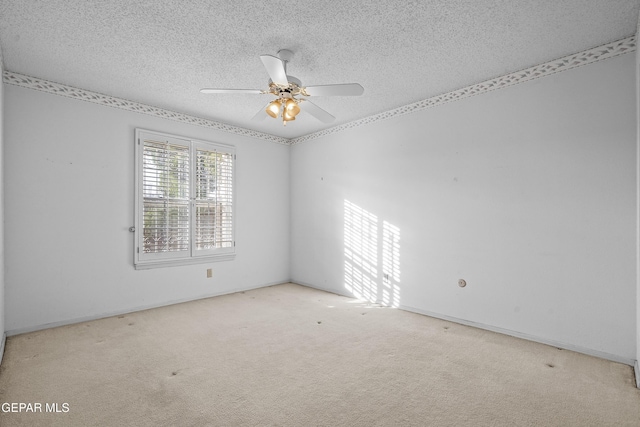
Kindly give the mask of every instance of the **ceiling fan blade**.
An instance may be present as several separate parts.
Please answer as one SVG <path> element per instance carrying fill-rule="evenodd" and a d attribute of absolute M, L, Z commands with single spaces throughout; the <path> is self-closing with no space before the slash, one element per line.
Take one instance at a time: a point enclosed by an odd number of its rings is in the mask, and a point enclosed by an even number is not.
<path fill-rule="evenodd" d="M 301 110 L 307 112 L 316 118 L 324 123 L 330 123 L 335 121 L 335 117 L 323 109 L 314 104 L 308 100 L 304 100 L 304 102 L 300 102 L 299 106 L 300 106 Z"/>
<path fill-rule="evenodd" d="M 225 93 L 232 93 L 237 94 L 242 93 L 255 94 L 259 94 L 263 92 L 263 91 L 256 89 L 229 89 L 207 88 L 203 88 L 199 91 L 204 94 Z"/>
<path fill-rule="evenodd" d="M 261 55 L 260 57 L 270 77 L 273 82 L 279 85 L 287 86 L 289 83 L 287 78 L 283 61 L 281 59 L 271 55 Z"/>
<path fill-rule="evenodd" d="M 263 108 L 258 111 L 252 118 L 251 121 L 258 122 L 264 120 L 264 119 L 267 115 L 265 111 L 267 107 L 270 104 L 266 104 Z"/>
<path fill-rule="evenodd" d="M 363 94 L 364 88 L 360 84 L 356 83 L 350 83 L 346 84 L 321 85 L 315 86 L 307 86 L 304 91 L 310 96 L 358 96 Z"/>

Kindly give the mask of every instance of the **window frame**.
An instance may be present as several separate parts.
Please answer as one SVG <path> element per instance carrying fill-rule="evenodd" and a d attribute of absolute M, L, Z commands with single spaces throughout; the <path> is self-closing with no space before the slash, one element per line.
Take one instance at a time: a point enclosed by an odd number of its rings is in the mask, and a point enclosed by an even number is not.
<path fill-rule="evenodd" d="M 235 147 L 232 145 L 196 139 L 144 129 L 136 128 L 134 142 L 135 149 L 134 188 L 134 269 L 146 269 L 232 260 L 235 258 L 235 238 L 237 209 L 236 204 L 236 165 L 237 159 Z M 189 247 L 188 251 L 172 252 L 163 252 L 147 254 L 141 251 L 144 246 L 144 196 L 142 191 L 144 166 L 144 138 L 188 147 L 189 154 L 189 198 L 188 202 L 189 220 Z M 231 204 L 232 208 L 231 227 L 231 234 L 232 246 L 225 248 L 206 249 L 199 255 L 196 246 L 195 238 L 196 220 L 196 156 L 197 150 L 228 153 L 233 156 L 231 184 Z"/>

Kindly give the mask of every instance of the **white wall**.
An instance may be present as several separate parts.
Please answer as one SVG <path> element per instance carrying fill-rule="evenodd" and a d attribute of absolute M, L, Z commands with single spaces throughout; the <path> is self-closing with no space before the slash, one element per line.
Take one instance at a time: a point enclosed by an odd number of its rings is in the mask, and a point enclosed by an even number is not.
<path fill-rule="evenodd" d="M 10 85 L 5 86 L 5 120 L 6 273 L 6 328 L 10 334 L 39 328 L 48 324 L 59 324 L 152 306 L 289 281 L 289 147 L 268 142 L 53 95 Z M 127 229 L 134 224 L 134 131 L 138 127 L 205 140 L 235 144 L 237 152 L 236 199 L 237 255 L 234 261 L 136 271 L 133 266 L 133 235 Z M 206 279 L 206 268 L 213 268 L 213 279 Z"/>
<path fill-rule="evenodd" d="M 5 311 L 4 292 L 5 286 L 4 261 L 4 171 L 4 157 L 3 159 L 4 145 L 4 83 L 0 80 L 0 361 L 1 363 L 4 350 L 5 338 Z M 4 69 L 2 53 L 0 50 L 0 77 Z"/>
<path fill-rule="evenodd" d="M 636 356 L 636 230 L 636 195 L 635 54 L 629 54 L 497 91 L 338 133 L 292 147 L 292 248 L 292 280 L 339 293 L 349 293 L 346 286 L 413 310 L 459 319 L 631 363 Z M 389 272 L 391 288 L 385 288 L 381 274 Z M 467 280 L 466 288 L 458 288 L 458 278 Z M 399 238 L 395 248 L 389 236 Z M 360 224 L 345 223 L 345 216 Z"/>
<path fill-rule="evenodd" d="M 637 283 L 636 296 L 636 351 L 635 374 L 637 387 L 640 388 L 640 299 L 640 56 L 636 50 L 635 54 L 636 58 L 636 114 L 637 136 L 637 150 L 636 148 L 637 160 L 636 178 L 637 180 L 637 194 L 636 198 L 637 204 L 637 226 L 636 271 L 636 279 Z M 636 37 L 640 36 L 640 20 L 638 21 L 639 29 L 636 34 Z"/>

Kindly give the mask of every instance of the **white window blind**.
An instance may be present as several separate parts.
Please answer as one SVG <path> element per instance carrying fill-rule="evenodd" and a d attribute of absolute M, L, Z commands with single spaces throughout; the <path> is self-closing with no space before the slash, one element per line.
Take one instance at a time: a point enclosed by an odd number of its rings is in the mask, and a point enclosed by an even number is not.
<path fill-rule="evenodd" d="M 196 207 L 195 246 L 196 250 L 203 250 L 232 247 L 233 243 L 233 155 L 229 153 L 196 149 Z"/>
<path fill-rule="evenodd" d="M 229 259 L 235 251 L 234 232 L 234 174 L 235 154 L 233 148 L 225 145 L 191 140 L 144 130 L 136 130 L 136 232 L 135 262 L 136 268 L 141 268 L 198 262 L 220 258 Z"/>
<path fill-rule="evenodd" d="M 189 250 L 189 180 L 190 171 L 188 146 L 150 140 L 144 140 L 143 152 L 143 244 L 141 250 L 146 253 L 183 252 Z"/>

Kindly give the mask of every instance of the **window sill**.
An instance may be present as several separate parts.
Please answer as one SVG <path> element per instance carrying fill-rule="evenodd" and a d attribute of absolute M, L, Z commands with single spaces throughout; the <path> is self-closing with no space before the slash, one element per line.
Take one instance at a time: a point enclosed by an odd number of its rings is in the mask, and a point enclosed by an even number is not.
<path fill-rule="evenodd" d="M 178 266 L 201 264 L 213 262 L 228 261 L 234 260 L 236 255 L 235 253 L 228 253 L 219 255 L 205 256 L 182 259 L 169 259 L 153 261 L 139 261 L 133 264 L 136 270 L 144 270 L 167 267 Z"/>

